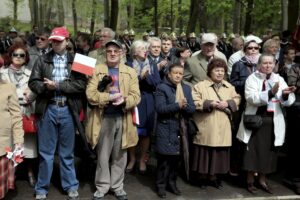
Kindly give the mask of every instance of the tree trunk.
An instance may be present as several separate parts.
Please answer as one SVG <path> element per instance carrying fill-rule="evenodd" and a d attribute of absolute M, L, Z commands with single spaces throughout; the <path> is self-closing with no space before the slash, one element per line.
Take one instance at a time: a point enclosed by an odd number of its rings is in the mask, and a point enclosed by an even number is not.
<path fill-rule="evenodd" d="M 296 22 L 299 14 L 299 0 L 289 0 L 288 5 L 288 29 L 292 31 L 294 30 L 296 26 Z"/>
<path fill-rule="evenodd" d="M 95 23 L 96 9 L 97 4 L 96 0 L 93 0 L 92 5 L 92 13 L 91 20 L 90 29 L 90 33 L 93 34 L 94 32 Z"/>
<path fill-rule="evenodd" d="M 286 30 L 288 27 L 288 1 L 286 0 L 281 0 L 281 4 L 282 16 L 282 30 Z"/>
<path fill-rule="evenodd" d="M 127 14 L 128 18 L 127 22 L 128 20 L 127 28 L 129 29 L 133 28 L 133 24 L 134 10 L 134 2 L 133 4 L 132 0 L 130 0 L 128 5 L 127 6 Z"/>
<path fill-rule="evenodd" d="M 28 1 L 30 13 L 31 19 L 31 25 L 34 26 L 32 25 L 37 25 L 37 20 L 36 22 L 37 17 L 35 15 L 36 9 L 35 11 L 34 7 L 36 3 L 36 0 L 30 0 Z"/>
<path fill-rule="evenodd" d="M 182 0 L 178 0 L 178 18 L 179 30 L 181 34 L 183 30 L 183 23 L 181 11 L 181 5 L 182 7 L 181 3 L 182 5 Z"/>
<path fill-rule="evenodd" d="M 155 35 L 158 36 L 158 31 L 159 33 L 158 26 L 158 0 L 154 0 L 154 23 L 155 31 Z"/>
<path fill-rule="evenodd" d="M 200 5 L 199 5 L 201 0 L 191 0 L 190 14 L 189 23 L 188 21 L 187 31 L 185 32 L 190 33 L 195 31 L 197 19 L 200 12 L 200 8 L 199 10 Z"/>
<path fill-rule="evenodd" d="M 17 21 L 17 18 L 18 14 L 17 16 L 18 4 L 18 0 L 13 0 L 13 25 L 16 25 Z"/>
<path fill-rule="evenodd" d="M 58 23 L 60 26 L 64 26 L 65 22 L 64 21 L 65 17 L 64 8 L 63 1 L 59 0 L 57 0 L 58 17 Z"/>
<path fill-rule="evenodd" d="M 45 23 L 45 14 L 44 16 L 45 12 L 43 11 L 47 10 L 45 8 L 45 2 L 44 0 L 40 0 L 39 3 L 39 25 L 37 26 L 42 27 L 44 27 Z"/>
<path fill-rule="evenodd" d="M 51 17 L 52 13 L 51 15 L 52 9 L 53 4 L 52 6 L 52 0 L 48 0 L 47 2 L 46 13 L 45 20 L 45 24 L 49 25 L 51 22 Z"/>
<path fill-rule="evenodd" d="M 114 29 L 112 30 L 117 30 L 118 19 L 119 7 L 119 1 L 117 0 L 111 0 L 111 9 L 110 24 L 110 28 Z"/>
<path fill-rule="evenodd" d="M 110 7 L 109 4 L 109 0 L 105 0 L 103 1 L 104 5 L 104 25 L 105 27 L 109 27 L 110 22 L 109 19 L 109 11 Z"/>
<path fill-rule="evenodd" d="M 240 0 L 235 0 L 235 3 L 233 13 L 233 33 L 240 33 L 240 25 L 241 17 L 240 19 L 241 13 L 241 4 Z"/>
<path fill-rule="evenodd" d="M 254 5 L 254 0 L 247 0 L 247 6 L 246 10 L 245 23 L 244 31 L 245 35 L 247 35 L 251 32 L 252 18 L 252 13 Z"/>
<path fill-rule="evenodd" d="M 77 35 L 78 28 L 77 25 L 77 15 L 76 4 L 76 0 L 72 0 L 72 9 L 73 21 L 74 31 L 74 35 Z"/>
<path fill-rule="evenodd" d="M 199 5 L 199 19 L 194 19 L 200 22 L 199 25 L 200 32 L 207 32 L 207 16 L 205 0 L 200 0 Z M 198 12 L 197 9 L 196 12 Z"/>

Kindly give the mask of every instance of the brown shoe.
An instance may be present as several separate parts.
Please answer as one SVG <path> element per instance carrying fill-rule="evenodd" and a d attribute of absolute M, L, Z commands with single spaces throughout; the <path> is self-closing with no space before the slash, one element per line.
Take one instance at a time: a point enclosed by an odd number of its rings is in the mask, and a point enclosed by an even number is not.
<path fill-rule="evenodd" d="M 273 192 L 267 183 L 259 183 L 259 185 L 260 189 L 261 189 L 266 192 L 270 194 L 273 194 Z"/>
<path fill-rule="evenodd" d="M 247 186 L 247 190 L 252 194 L 256 194 L 258 192 L 257 188 L 252 184 L 254 183 L 248 183 Z"/>

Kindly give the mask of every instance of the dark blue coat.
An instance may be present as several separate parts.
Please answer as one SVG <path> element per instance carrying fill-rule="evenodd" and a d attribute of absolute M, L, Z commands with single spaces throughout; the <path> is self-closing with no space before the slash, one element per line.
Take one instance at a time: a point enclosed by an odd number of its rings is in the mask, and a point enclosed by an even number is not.
<path fill-rule="evenodd" d="M 138 107 L 139 114 L 139 118 L 140 122 L 138 126 L 140 128 L 146 128 L 150 134 L 151 130 L 152 131 L 154 124 L 155 109 L 154 108 L 154 93 L 156 89 L 156 87 L 161 81 L 159 73 L 156 64 L 152 64 L 150 63 L 152 69 L 151 74 L 148 75 L 145 79 L 141 79 L 140 75 L 139 77 L 138 75 L 139 81 L 139 86 L 141 94 L 141 100 L 137 107 Z"/>
<path fill-rule="evenodd" d="M 233 65 L 232 70 L 230 77 L 230 82 L 234 87 L 235 85 L 236 92 L 241 95 L 242 98 L 244 98 L 244 94 L 245 82 L 249 75 L 255 71 L 256 69 L 256 65 L 252 65 L 249 63 L 247 61 L 245 57 L 242 58 L 237 62 Z M 248 65 L 251 69 L 251 73 L 247 67 Z"/>
<path fill-rule="evenodd" d="M 185 118 L 189 117 L 195 110 L 195 106 L 192 97 L 191 93 L 191 89 L 189 86 L 182 83 L 182 86 L 185 98 L 187 99 L 188 105 L 187 107 L 181 110 L 180 109 L 179 105 L 176 101 L 176 86 L 171 83 L 166 79 L 164 79 L 163 83 L 159 84 L 157 87 L 155 95 L 155 107 L 157 114 L 156 138 L 155 144 L 155 148 L 158 153 L 168 155 L 176 155 L 180 154 L 180 138 L 179 134 L 180 128 L 180 124 L 178 116 L 180 115 Z"/>

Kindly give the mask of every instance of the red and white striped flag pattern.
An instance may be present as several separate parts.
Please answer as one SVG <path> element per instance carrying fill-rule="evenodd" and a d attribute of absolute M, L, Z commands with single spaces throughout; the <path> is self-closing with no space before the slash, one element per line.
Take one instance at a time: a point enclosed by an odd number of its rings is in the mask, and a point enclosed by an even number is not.
<path fill-rule="evenodd" d="M 83 74 L 90 75 L 88 76 L 92 75 L 95 68 L 96 63 L 96 59 L 90 57 L 77 53 L 76 52 L 75 57 L 72 66 L 72 70 Z"/>

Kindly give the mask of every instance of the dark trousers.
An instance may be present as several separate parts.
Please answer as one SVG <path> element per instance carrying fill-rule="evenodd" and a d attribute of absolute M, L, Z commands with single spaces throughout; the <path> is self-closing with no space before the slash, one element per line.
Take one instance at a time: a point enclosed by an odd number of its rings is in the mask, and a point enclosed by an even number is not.
<path fill-rule="evenodd" d="M 164 190 L 168 184 L 169 187 L 173 187 L 176 186 L 177 172 L 178 165 L 180 158 L 180 156 L 178 155 L 167 155 L 157 154 L 157 170 L 156 185 L 157 189 L 161 189 Z"/>

